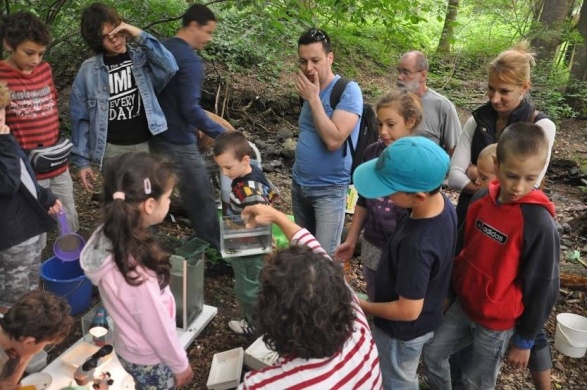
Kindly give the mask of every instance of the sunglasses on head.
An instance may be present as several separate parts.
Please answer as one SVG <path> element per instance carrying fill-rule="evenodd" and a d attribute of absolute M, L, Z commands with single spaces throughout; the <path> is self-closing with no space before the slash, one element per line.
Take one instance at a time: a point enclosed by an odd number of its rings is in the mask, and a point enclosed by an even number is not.
<path fill-rule="evenodd" d="M 318 29 L 313 29 L 308 32 L 308 35 L 317 42 L 321 41 L 328 42 L 328 39 L 325 33 L 322 31 Z"/>

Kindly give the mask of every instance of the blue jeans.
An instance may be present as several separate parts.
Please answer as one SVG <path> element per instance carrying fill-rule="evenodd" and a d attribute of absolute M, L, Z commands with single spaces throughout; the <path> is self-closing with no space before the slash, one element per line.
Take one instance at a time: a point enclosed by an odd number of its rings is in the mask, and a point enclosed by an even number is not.
<path fill-rule="evenodd" d="M 403 341 L 392 337 L 382 330 L 374 326 L 373 329 L 373 335 L 379 354 L 380 366 L 383 384 L 384 389 L 403 390 L 419 390 L 419 385 L 417 371 L 421 353 L 424 346 L 433 336 L 435 332 L 430 332 L 409 341 Z"/>
<path fill-rule="evenodd" d="M 156 137 L 151 139 L 150 144 L 151 152 L 164 155 L 174 162 L 179 180 L 178 184 L 184 207 L 196 236 L 207 242 L 216 249 L 220 251 L 220 230 L 216 204 L 213 194 L 213 190 L 204 160 L 200 153 L 196 144 L 188 144 L 182 145 L 169 143 Z"/>
<path fill-rule="evenodd" d="M 534 344 L 531 350 L 528 365 L 528 369 L 532 372 L 541 372 L 552 368 L 552 359 L 550 346 L 543 328 L 535 337 Z M 466 389 L 466 374 L 470 368 L 473 351 L 473 346 L 472 344 L 452 355 L 450 359 L 451 374 L 453 385 L 453 389 Z"/>
<path fill-rule="evenodd" d="M 312 187 L 302 186 L 292 180 L 292 202 L 293 212 L 296 224 L 309 230 L 316 238 L 322 247 L 332 256 L 336 247 L 340 244 L 341 236 L 344 223 L 346 194 L 348 185 L 337 185 L 317 187 Z"/>
<path fill-rule="evenodd" d="M 429 384 L 431 389 L 452 390 L 449 362 L 449 356 L 472 343 L 473 351 L 470 369 L 466 373 L 468 388 L 472 390 L 483 389 L 494 389 L 499 371 L 500 365 L 514 330 L 498 331 L 490 330 L 470 320 L 457 299 L 446 313 L 442 324 L 435 332 L 435 337 L 424 347 L 423 358 Z"/>

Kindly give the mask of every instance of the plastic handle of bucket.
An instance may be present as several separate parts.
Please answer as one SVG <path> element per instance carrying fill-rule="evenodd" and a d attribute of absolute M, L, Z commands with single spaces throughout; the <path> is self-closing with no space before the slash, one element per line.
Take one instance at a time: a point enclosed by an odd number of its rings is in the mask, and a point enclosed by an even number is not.
<path fill-rule="evenodd" d="M 83 285 L 87 278 L 83 277 L 85 278 L 81 278 L 81 279 L 77 285 L 72 289 L 70 291 L 63 295 L 60 295 L 64 298 L 66 298 L 68 297 L 74 293 Z M 53 292 L 54 291 L 46 290 L 45 287 L 43 283 L 43 291 Z"/>
<path fill-rule="evenodd" d="M 582 343 L 578 343 L 578 344 L 571 340 L 571 339 L 564 331 L 561 325 L 559 323 L 558 325 L 558 329 L 566 340 L 566 342 L 570 345 L 574 347 L 582 348 L 587 347 L 587 339 L 586 341 Z"/>
<path fill-rule="evenodd" d="M 262 161 L 259 149 L 258 148 L 255 144 L 250 141 L 248 141 L 251 148 L 255 155 L 254 161 L 255 159 L 257 163 L 259 168 L 261 167 Z"/>
<path fill-rule="evenodd" d="M 63 235 L 71 233 L 71 231 L 68 225 L 65 211 L 62 208 L 57 214 L 58 224 L 59 222 L 60 235 L 63 236 Z"/>

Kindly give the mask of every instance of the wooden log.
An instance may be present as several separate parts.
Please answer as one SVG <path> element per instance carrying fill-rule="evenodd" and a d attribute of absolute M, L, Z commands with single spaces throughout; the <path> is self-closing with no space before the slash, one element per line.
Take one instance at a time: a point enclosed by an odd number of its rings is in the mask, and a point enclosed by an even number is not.
<path fill-rule="evenodd" d="M 561 287 L 562 287 L 574 290 L 587 290 L 587 268 L 580 264 L 571 263 L 564 261 L 560 265 L 560 277 Z"/>

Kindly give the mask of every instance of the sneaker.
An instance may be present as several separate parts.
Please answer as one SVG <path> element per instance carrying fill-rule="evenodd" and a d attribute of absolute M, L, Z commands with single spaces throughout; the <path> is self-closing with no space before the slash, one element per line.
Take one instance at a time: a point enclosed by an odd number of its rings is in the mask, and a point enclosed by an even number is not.
<path fill-rule="evenodd" d="M 240 319 L 242 320 L 232 320 L 228 322 L 228 325 L 231 330 L 238 334 L 249 335 L 250 335 L 254 332 L 254 328 L 250 326 L 249 325 L 245 319 Z"/>

